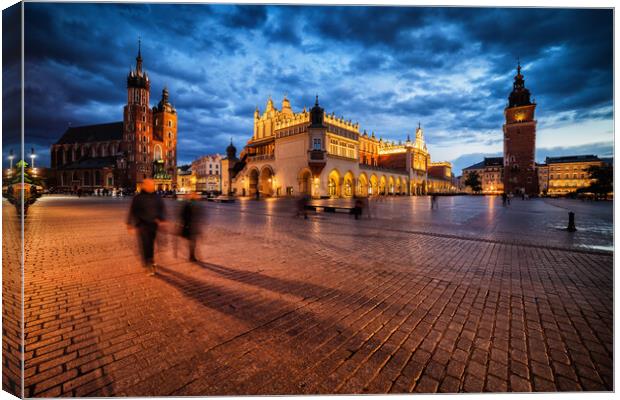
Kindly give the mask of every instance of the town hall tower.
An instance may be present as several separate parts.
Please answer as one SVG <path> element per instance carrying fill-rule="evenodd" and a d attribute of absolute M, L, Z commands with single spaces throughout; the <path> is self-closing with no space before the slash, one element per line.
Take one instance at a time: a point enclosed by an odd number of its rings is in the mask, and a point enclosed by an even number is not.
<path fill-rule="evenodd" d="M 505 116 L 505 122 L 503 126 L 504 138 L 504 190 L 509 193 L 525 193 L 529 195 L 538 195 L 538 184 L 535 163 L 536 120 L 534 120 L 536 104 L 530 100 L 530 92 L 525 86 L 520 64 L 518 64 L 517 74 L 514 78 L 513 89 L 509 96 L 509 102 L 504 112 Z"/>

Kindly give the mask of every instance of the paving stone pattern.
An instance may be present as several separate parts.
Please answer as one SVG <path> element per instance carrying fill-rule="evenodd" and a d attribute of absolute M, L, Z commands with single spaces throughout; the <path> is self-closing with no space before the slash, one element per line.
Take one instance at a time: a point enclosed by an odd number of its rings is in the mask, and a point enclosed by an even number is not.
<path fill-rule="evenodd" d="M 484 240 L 450 234 L 449 226 L 443 233 L 417 226 L 414 234 L 385 218 L 357 221 L 344 215 L 311 215 L 308 220 L 293 217 L 293 204 L 282 201 L 240 202 L 231 205 L 206 203 L 206 231 L 198 243 L 199 263 L 188 263 L 185 243 L 168 234 L 159 235 L 156 259 L 161 266 L 156 277 L 148 277 L 140 267 L 135 239 L 124 227 L 129 200 L 60 197 L 46 197 L 32 206 L 26 219 L 25 324 L 25 393 L 26 397 L 357 393 L 553 391 L 613 391 L 613 306 L 612 253 L 545 246 L 545 242 L 517 244 L 487 236 Z M 168 214 L 177 215 L 178 202 L 167 200 Z M 407 199 L 389 200 L 406 206 Z"/>
<path fill-rule="evenodd" d="M 22 309 L 21 292 L 22 288 L 21 251 L 21 223 L 14 206 L 3 198 L 2 203 L 2 229 L 3 233 L 2 270 L 3 289 L 2 294 L 2 389 L 18 397 L 22 396 L 23 391 L 21 355 L 23 338 L 20 333 L 22 329 Z"/>

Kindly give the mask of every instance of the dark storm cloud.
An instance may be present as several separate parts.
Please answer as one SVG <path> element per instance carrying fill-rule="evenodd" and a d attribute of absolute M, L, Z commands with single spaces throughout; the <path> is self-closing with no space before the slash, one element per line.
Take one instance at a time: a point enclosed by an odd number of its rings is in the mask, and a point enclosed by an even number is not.
<path fill-rule="evenodd" d="M 221 20 L 224 25 L 231 28 L 240 29 L 252 29 L 261 27 L 265 22 L 267 18 L 267 9 L 263 6 L 253 6 L 249 5 L 247 6 L 234 6 L 231 12 L 223 16 Z"/>
<path fill-rule="evenodd" d="M 2 65 L 3 69 L 2 78 L 2 83 L 3 91 L 2 95 L 3 105 L 2 116 L 3 160 L 7 159 L 8 155 L 11 150 L 17 155 L 21 146 L 21 115 L 20 111 L 21 107 L 21 73 L 20 62 L 21 42 L 20 38 L 21 26 L 21 20 L 20 16 L 21 2 L 10 7 L 3 11 L 2 58 Z"/>
<path fill-rule="evenodd" d="M 262 111 L 270 94 L 278 108 L 285 93 L 296 111 L 313 104 L 316 93 L 326 110 L 359 122 L 362 130 L 377 131 L 396 141 L 414 132 L 417 122 L 421 120 L 429 146 L 452 147 L 451 160 L 467 152 L 466 146 L 486 146 L 490 151 L 468 151 L 480 155 L 501 149 L 501 125 L 516 66 L 516 58 L 520 56 L 527 85 L 539 105 L 537 111 L 539 127 L 552 129 L 573 124 L 612 123 L 612 51 L 613 15 L 611 10 L 528 8 L 335 7 L 174 4 L 107 4 L 26 3 L 26 134 L 43 153 L 69 125 L 120 121 L 126 97 L 125 80 L 129 67 L 135 63 L 138 36 L 142 36 L 142 52 L 145 67 L 151 78 L 151 104 L 158 103 L 164 85 L 170 90 L 170 96 L 179 113 L 179 162 L 188 162 L 206 152 L 223 152 L 231 137 L 240 150 L 252 132 L 253 111 L 257 105 Z M 4 99 L 16 90 L 5 84 Z M 41 162 L 50 156 L 41 153 Z"/>

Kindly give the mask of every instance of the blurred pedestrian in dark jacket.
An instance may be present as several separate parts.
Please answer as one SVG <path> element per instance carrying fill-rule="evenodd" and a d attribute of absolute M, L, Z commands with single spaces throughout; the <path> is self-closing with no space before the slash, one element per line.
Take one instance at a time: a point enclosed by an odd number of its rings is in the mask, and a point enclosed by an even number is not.
<path fill-rule="evenodd" d="M 153 179 L 147 179 L 142 182 L 141 191 L 132 200 L 127 222 L 130 231 L 137 230 L 143 265 L 147 270 L 147 274 L 151 276 L 156 274 L 156 265 L 154 262 L 154 244 L 159 224 L 165 223 L 165 207 L 163 201 L 155 192 L 155 185 Z"/>
<path fill-rule="evenodd" d="M 181 210 L 180 220 L 181 222 L 181 228 L 180 235 L 184 238 L 188 240 L 189 250 L 189 260 L 193 262 L 197 261 L 195 254 L 196 244 L 197 238 L 200 234 L 202 221 L 202 205 L 197 201 L 201 198 L 196 192 L 190 194 L 188 198 L 184 203 Z"/>
<path fill-rule="evenodd" d="M 307 207 L 309 204 L 310 200 L 310 196 L 307 194 L 302 194 L 297 200 L 297 209 L 296 216 L 302 216 L 305 218 L 303 219 L 308 219 L 308 211 Z"/>
<path fill-rule="evenodd" d="M 356 220 L 360 218 L 362 214 L 364 206 L 364 202 L 359 198 L 357 198 L 354 203 L 354 207 L 351 211 L 353 214 Z"/>

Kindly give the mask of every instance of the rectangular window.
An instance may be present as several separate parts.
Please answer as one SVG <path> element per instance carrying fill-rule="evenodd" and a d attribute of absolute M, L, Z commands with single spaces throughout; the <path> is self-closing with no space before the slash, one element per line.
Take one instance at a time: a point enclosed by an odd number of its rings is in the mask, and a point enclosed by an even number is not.
<path fill-rule="evenodd" d="M 333 139 L 331 139 L 330 142 L 329 153 L 332 154 L 337 154 L 338 152 L 338 148 L 337 141 Z"/>
<path fill-rule="evenodd" d="M 316 150 L 321 150 L 321 139 L 319 138 L 315 138 L 313 141 L 313 149 Z"/>

